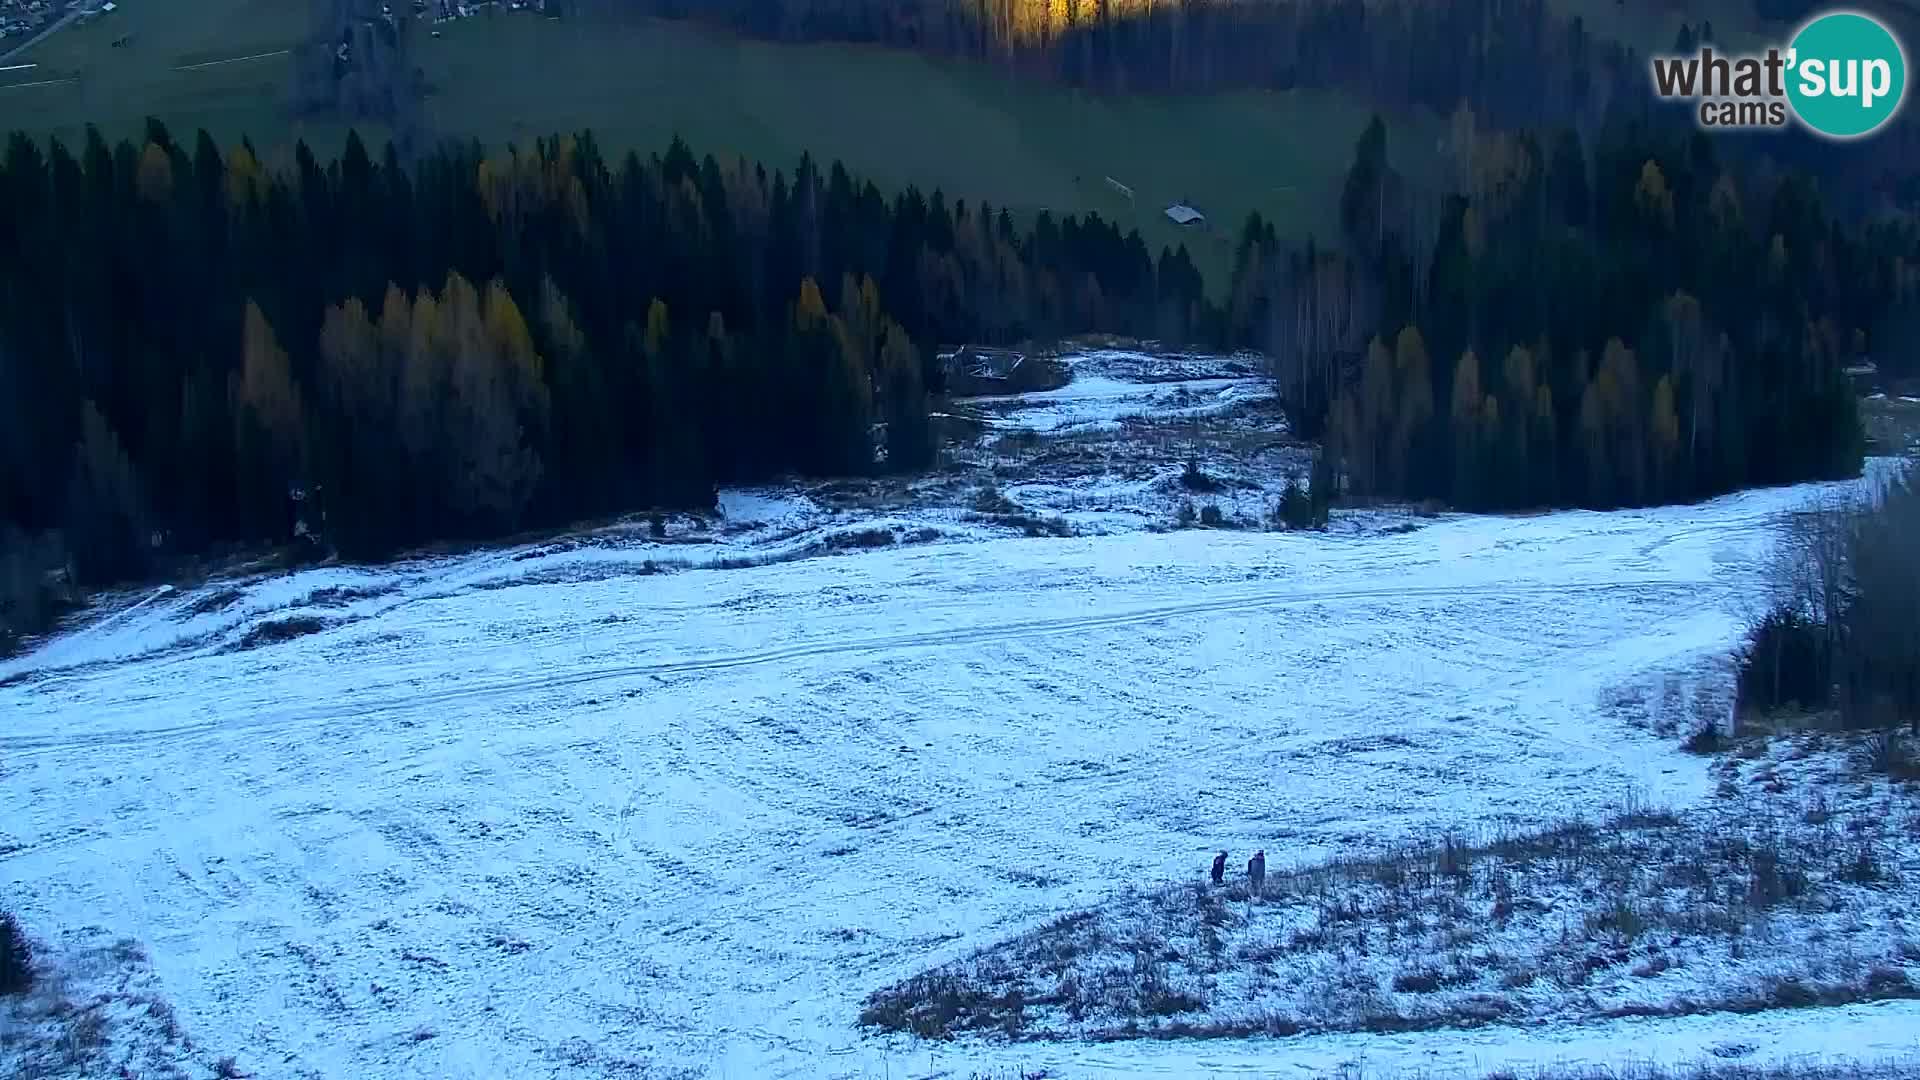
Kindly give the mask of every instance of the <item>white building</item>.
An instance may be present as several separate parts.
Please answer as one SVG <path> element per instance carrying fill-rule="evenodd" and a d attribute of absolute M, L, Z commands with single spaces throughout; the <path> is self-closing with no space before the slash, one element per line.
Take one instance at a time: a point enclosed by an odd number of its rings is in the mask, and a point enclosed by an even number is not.
<path fill-rule="evenodd" d="M 1199 224 L 1204 224 L 1206 220 L 1205 215 L 1196 209 L 1183 203 L 1176 203 L 1166 208 L 1165 215 L 1176 224 L 1184 227 Z"/>

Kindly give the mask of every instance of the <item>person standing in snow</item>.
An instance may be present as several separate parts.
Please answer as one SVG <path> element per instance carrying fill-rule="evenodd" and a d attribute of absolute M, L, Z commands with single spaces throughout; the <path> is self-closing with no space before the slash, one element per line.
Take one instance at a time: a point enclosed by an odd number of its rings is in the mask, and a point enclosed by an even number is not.
<path fill-rule="evenodd" d="M 1253 894 L 1258 895 L 1262 889 L 1264 883 L 1265 869 L 1264 849 L 1259 849 L 1248 863 L 1248 876 L 1250 888 Z"/>
<path fill-rule="evenodd" d="M 1223 850 L 1216 855 L 1211 866 L 1211 883 L 1216 886 L 1223 884 L 1224 873 L 1227 857 L 1227 852 Z"/>

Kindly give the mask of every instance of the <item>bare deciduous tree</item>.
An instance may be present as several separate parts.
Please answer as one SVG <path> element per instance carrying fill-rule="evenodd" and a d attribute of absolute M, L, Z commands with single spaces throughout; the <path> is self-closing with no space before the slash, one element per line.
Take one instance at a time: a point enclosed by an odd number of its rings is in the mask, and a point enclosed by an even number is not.
<path fill-rule="evenodd" d="M 1880 493 L 1876 507 L 1855 517 L 1847 538 L 1847 579 L 1843 634 L 1845 647 L 1839 671 L 1843 706 L 1861 725 L 1892 727 L 1904 721 L 1920 736 L 1920 594 L 1920 482 L 1911 468 Z"/>
<path fill-rule="evenodd" d="M 1792 515 L 1778 541 L 1770 571 L 1769 611 L 1752 620 L 1757 629 L 1772 620 L 1774 633 L 1753 635 L 1752 647 L 1770 649 L 1770 656 L 1748 655 L 1749 668 L 1762 663 L 1772 668 L 1776 702 L 1785 653 L 1796 647 L 1793 634 L 1811 635 L 1808 645 L 1831 680 L 1843 721 L 1853 727 L 1891 727 L 1907 724 L 1920 736 L 1920 622 L 1913 617 L 1920 600 L 1920 477 L 1909 467 L 1865 502 L 1838 496 L 1823 497 Z"/>

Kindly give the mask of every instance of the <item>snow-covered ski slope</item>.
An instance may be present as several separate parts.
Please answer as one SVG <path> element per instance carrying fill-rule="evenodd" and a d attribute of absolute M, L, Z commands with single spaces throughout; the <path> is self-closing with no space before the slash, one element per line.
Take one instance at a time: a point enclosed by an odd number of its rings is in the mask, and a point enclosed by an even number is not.
<path fill-rule="evenodd" d="M 1609 1028 L 1278 1041 L 927 1047 L 862 1038 L 854 1025 L 862 997 L 876 987 L 1124 889 L 1201 875 L 1213 850 L 1264 847 L 1275 866 L 1503 818 L 1539 822 L 1640 798 L 1686 803 L 1706 796 L 1706 765 L 1601 707 L 1610 690 L 1656 671 L 1694 671 L 1733 643 L 1777 519 L 1816 492 L 1807 488 L 1744 493 L 1692 508 L 1439 520 L 1407 535 L 1344 537 L 1211 531 L 937 543 L 746 568 L 645 575 L 553 573 L 596 552 L 498 553 L 382 571 L 318 570 L 257 583 L 209 604 L 214 587 L 163 596 L 0 669 L 0 888 L 26 924 L 48 940 L 92 926 L 142 942 L 181 1023 L 209 1053 L 234 1053 L 255 1076 L 344 1078 L 634 1075 L 638 1063 L 728 1077 L 907 1076 L 1046 1066 L 1057 1076 L 1279 1075 L 1362 1056 L 1376 1070 L 1701 1050 L 1730 1037 L 1771 1052 L 1888 1050 L 1920 1029 L 1920 1011 L 1897 1005 L 1720 1020 L 1622 1022 Z M 235 627 L 324 591 L 335 625 L 299 638 L 235 651 Z"/>

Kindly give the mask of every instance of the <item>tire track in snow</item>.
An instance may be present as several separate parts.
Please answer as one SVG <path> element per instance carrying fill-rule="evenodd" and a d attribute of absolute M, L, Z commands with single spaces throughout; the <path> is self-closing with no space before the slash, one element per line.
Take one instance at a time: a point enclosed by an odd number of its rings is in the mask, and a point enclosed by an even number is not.
<path fill-rule="evenodd" d="M 358 714 L 368 719 L 401 717 L 442 706 L 509 694 L 564 689 L 617 679 L 710 672 L 838 655 L 859 655 L 1030 639 L 1131 626 L 1185 617 L 1255 612 L 1291 606 L 1346 601 L 1428 600 L 1453 596 L 1492 599 L 1547 595 L 1577 595 L 1638 590 L 1698 593 L 1710 583 L 1676 578 L 1655 578 L 1620 581 L 1518 584 L 1481 583 L 1445 586 L 1393 586 L 1317 591 L 1287 590 L 1229 594 L 1092 615 L 1012 621 L 868 638 L 820 641 L 751 652 L 621 665 L 502 680 L 426 692 L 412 689 L 397 697 L 336 701 L 324 707 L 291 712 L 258 714 L 238 721 L 206 721 L 156 728 L 62 736 L 0 736 L 0 751 L 21 758 L 71 750 L 90 750 L 162 743 L 204 735 L 265 734 L 333 720 L 345 714 Z"/>

